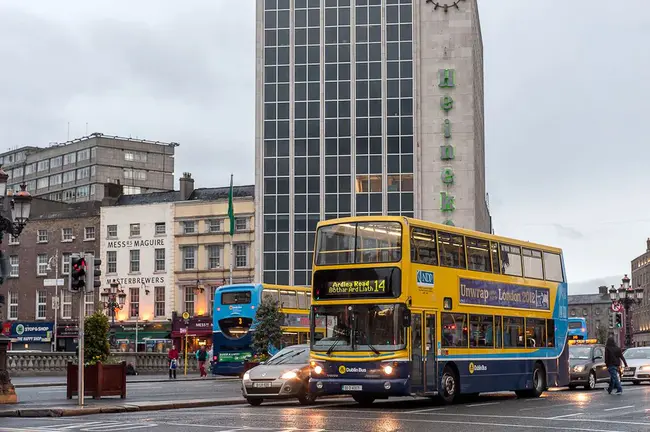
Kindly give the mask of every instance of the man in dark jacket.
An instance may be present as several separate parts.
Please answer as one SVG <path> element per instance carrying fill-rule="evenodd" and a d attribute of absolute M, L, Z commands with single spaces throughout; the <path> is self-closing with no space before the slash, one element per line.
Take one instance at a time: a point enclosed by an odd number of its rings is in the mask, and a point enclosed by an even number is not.
<path fill-rule="evenodd" d="M 616 344 L 613 337 L 609 337 L 606 344 L 605 351 L 605 362 L 610 374 L 610 382 L 607 390 L 610 395 L 615 386 L 617 390 L 616 394 L 622 394 L 622 388 L 619 375 L 619 371 L 621 364 L 621 359 L 627 368 L 627 363 L 620 348 Z"/>

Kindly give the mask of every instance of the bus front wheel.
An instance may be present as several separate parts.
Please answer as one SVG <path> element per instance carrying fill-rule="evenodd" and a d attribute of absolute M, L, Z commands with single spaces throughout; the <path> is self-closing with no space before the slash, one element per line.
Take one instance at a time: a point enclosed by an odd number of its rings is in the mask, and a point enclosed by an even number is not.
<path fill-rule="evenodd" d="M 452 404 L 456 399 L 458 395 L 460 386 L 459 385 L 459 381 L 457 373 L 449 366 L 445 366 L 441 379 L 440 386 L 438 393 L 438 397 L 443 403 L 448 404 Z"/>
<path fill-rule="evenodd" d="M 352 395 L 353 399 L 360 405 L 366 407 L 372 405 L 375 399 L 373 397 L 361 395 Z"/>

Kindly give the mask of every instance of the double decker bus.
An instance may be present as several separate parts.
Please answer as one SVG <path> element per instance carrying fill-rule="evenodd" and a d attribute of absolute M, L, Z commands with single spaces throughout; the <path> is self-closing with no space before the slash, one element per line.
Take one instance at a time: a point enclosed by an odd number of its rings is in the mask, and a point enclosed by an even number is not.
<path fill-rule="evenodd" d="M 263 284 L 236 284 L 217 287 L 215 294 L 213 312 L 213 346 L 212 371 L 213 375 L 240 375 L 244 370 L 245 361 L 253 357 L 252 340 L 252 335 L 255 330 L 255 318 L 258 306 L 263 298 L 269 297 L 279 302 L 280 310 L 284 315 L 284 321 L 282 325 L 282 345 L 276 349 L 295 344 L 308 343 L 310 330 L 309 311 L 311 300 L 309 287 L 282 286 Z"/>
<path fill-rule="evenodd" d="M 586 340 L 588 335 L 586 319 L 582 317 L 570 317 L 568 320 L 568 335 L 571 340 Z"/>
<path fill-rule="evenodd" d="M 346 394 L 365 405 L 393 396 L 426 396 L 439 398 L 445 403 L 452 403 L 463 397 L 485 392 L 514 391 L 521 397 L 539 397 L 549 386 L 563 386 L 569 383 L 567 331 L 568 296 L 562 253 L 560 249 L 405 217 L 356 217 L 325 221 L 318 225 L 313 271 L 312 328 L 318 321 L 326 324 L 326 337 L 311 342 L 311 368 L 310 389 L 316 396 Z"/>

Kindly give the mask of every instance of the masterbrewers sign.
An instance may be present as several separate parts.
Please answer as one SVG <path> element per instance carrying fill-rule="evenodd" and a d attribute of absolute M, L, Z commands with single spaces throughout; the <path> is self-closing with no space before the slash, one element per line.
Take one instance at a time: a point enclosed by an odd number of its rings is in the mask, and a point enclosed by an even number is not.
<path fill-rule="evenodd" d="M 460 304 L 495 306 L 527 309 L 540 310 L 550 310 L 549 298 L 550 294 L 549 289 L 545 288 L 523 286 L 510 284 L 460 278 Z"/>

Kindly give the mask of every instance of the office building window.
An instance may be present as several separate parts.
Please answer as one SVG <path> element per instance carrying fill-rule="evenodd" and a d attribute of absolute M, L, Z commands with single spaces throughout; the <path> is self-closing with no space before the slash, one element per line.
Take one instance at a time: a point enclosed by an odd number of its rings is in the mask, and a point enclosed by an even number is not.
<path fill-rule="evenodd" d="M 84 239 L 87 240 L 95 240 L 95 227 L 85 227 L 84 234 Z"/>
<path fill-rule="evenodd" d="M 10 277 L 19 277 L 19 258 L 17 255 L 13 255 L 11 256 L 10 257 L 10 267 L 11 265 L 10 273 Z"/>
<path fill-rule="evenodd" d="M 42 177 L 37 180 L 37 188 L 38 190 L 47 189 L 49 186 L 49 181 L 48 177 Z"/>
<path fill-rule="evenodd" d="M 126 195 L 132 195 L 141 194 L 142 192 L 142 188 L 137 186 L 123 186 L 123 194 Z"/>
<path fill-rule="evenodd" d="M 50 181 L 49 179 L 50 186 L 54 186 L 59 185 L 62 183 L 62 174 L 56 174 L 51 176 L 50 177 Z"/>
<path fill-rule="evenodd" d="M 39 276 L 43 276 L 47 275 L 48 260 L 48 256 L 45 254 L 39 254 L 37 257 L 37 275 Z"/>
<path fill-rule="evenodd" d="M 66 319 L 72 319 L 72 293 L 67 290 L 62 290 L 61 293 L 62 293 L 61 318 Z"/>
<path fill-rule="evenodd" d="M 62 260 L 61 273 L 64 275 L 68 275 L 70 272 L 70 265 L 71 253 L 63 253 L 62 256 Z"/>
<path fill-rule="evenodd" d="M 248 267 L 248 252 L 249 248 L 247 244 L 234 244 L 235 250 L 235 266 L 239 268 Z"/>
<path fill-rule="evenodd" d="M 181 221 L 183 232 L 183 234 L 195 234 L 197 231 L 197 221 L 183 221 L 182 223 Z"/>
<path fill-rule="evenodd" d="M 84 161 L 90 159 L 90 149 L 84 149 L 77 152 L 77 161 L 79 162 Z"/>
<path fill-rule="evenodd" d="M 63 173 L 63 183 L 70 183 L 75 181 L 75 172 L 74 170 L 72 171 L 67 171 Z"/>
<path fill-rule="evenodd" d="M 94 291 L 90 291 L 92 292 L 86 292 L 84 297 L 85 301 L 84 307 L 85 311 L 85 315 L 88 316 L 92 315 L 95 311 L 95 303 L 94 299 L 95 299 Z"/>
<path fill-rule="evenodd" d="M 20 245 L 19 238 L 12 235 L 9 235 L 9 244 L 12 245 Z"/>
<path fill-rule="evenodd" d="M 211 245 L 207 247 L 207 253 L 208 269 L 217 269 L 221 267 L 221 261 L 222 247 L 218 245 Z"/>
<path fill-rule="evenodd" d="M 140 289 L 138 288 L 131 288 L 129 289 L 130 293 L 130 301 L 129 308 L 130 306 L 129 314 L 130 318 L 134 318 L 139 317 L 139 293 Z"/>
<path fill-rule="evenodd" d="M 155 270 L 156 272 L 160 272 L 165 271 L 165 249 L 163 248 L 158 248 L 160 249 L 155 249 Z"/>
<path fill-rule="evenodd" d="M 185 308 L 185 312 L 188 312 L 192 317 L 194 314 L 195 298 L 195 294 L 194 287 L 185 287 L 185 303 L 184 301 Z"/>
<path fill-rule="evenodd" d="M 140 272 L 140 250 L 130 250 L 130 273 L 136 273 Z"/>
<path fill-rule="evenodd" d="M 123 175 L 124 174 L 125 179 L 137 180 L 141 180 L 143 181 L 147 180 L 147 172 L 143 170 L 128 169 L 124 169 Z"/>
<path fill-rule="evenodd" d="M 163 222 L 159 222 L 155 224 L 155 235 L 164 235 L 166 232 L 166 224 Z"/>
<path fill-rule="evenodd" d="M 108 238 L 117 238 L 118 234 L 118 232 L 117 225 L 108 225 L 107 228 L 107 234 Z"/>
<path fill-rule="evenodd" d="M 138 162 L 147 162 L 147 153 L 140 152 L 126 151 L 124 155 L 124 159 L 127 161 Z"/>
<path fill-rule="evenodd" d="M 79 180 L 84 179 L 90 177 L 90 167 L 86 167 L 78 169 L 77 170 L 76 174 L 77 180 Z"/>
<path fill-rule="evenodd" d="M 117 272 L 117 251 L 107 251 L 107 273 L 112 274 L 118 273 Z"/>
<path fill-rule="evenodd" d="M 196 247 L 192 246 L 187 246 L 182 249 L 183 259 L 183 266 L 182 270 L 191 270 L 196 269 Z"/>
<path fill-rule="evenodd" d="M 38 290 L 36 298 L 37 303 L 36 306 L 36 319 L 41 320 L 46 319 L 47 305 L 47 291 L 43 290 Z"/>
<path fill-rule="evenodd" d="M 236 218 L 235 221 L 235 230 L 238 231 L 244 231 L 248 230 L 248 218 Z"/>
<path fill-rule="evenodd" d="M 155 294 L 155 300 L 154 311 L 155 317 L 164 317 L 166 313 L 165 312 L 165 286 L 159 286 L 154 288 Z"/>
<path fill-rule="evenodd" d="M 207 226 L 207 232 L 214 233 L 222 232 L 221 231 L 221 220 L 215 219 L 211 220 L 208 220 L 206 224 Z"/>
<path fill-rule="evenodd" d="M 38 236 L 37 234 L 38 242 L 39 243 L 47 243 L 48 241 L 48 231 L 46 230 L 38 230 Z"/>
<path fill-rule="evenodd" d="M 138 223 L 133 223 L 135 224 L 130 224 L 130 235 L 131 237 L 140 236 L 140 224 Z"/>
<path fill-rule="evenodd" d="M 53 158 L 50 161 L 50 167 L 53 168 L 61 167 L 62 165 L 63 157 L 61 156 Z"/>
<path fill-rule="evenodd" d="M 73 235 L 73 229 L 71 228 L 63 228 L 62 231 L 62 241 L 72 241 L 74 236 Z"/>
<path fill-rule="evenodd" d="M 17 292 L 9 292 L 9 300 L 8 319 L 11 320 L 17 320 L 18 318 L 18 301 L 19 297 Z"/>

